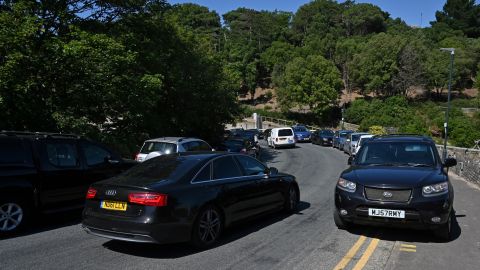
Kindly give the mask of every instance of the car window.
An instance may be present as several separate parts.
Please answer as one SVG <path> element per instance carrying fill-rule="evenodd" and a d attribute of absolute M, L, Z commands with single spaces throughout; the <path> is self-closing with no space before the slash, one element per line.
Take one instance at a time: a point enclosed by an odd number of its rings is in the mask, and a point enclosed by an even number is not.
<path fill-rule="evenodd" d="M 194 180 L 196 182 L 204 181 L 208 181 L 211 180 L 211 163 L 208 164 L 208 165 L 203 168 L 202 169 L 197 175 Z"/>
<path fill-rule="evenodd" d="M 262 163 L 251 157 L 245 156 L 238 156 L 236 157 L 244 171 L 246 175 L 250 176 L 251 175 L 263 175 L 265 171 L 266 168 Z"/>
<path fill-rule="evenodd" d="M 210 151 L 213 149 L 208 144 L 202 141 L 193 141 L 183 145 L 186 151 Z"/>
<path fill-rule="evenodd" d="M 427 166 L 435 166 L 435 155 L 431 145 L 424 143 L 393 142 L 383 142 L 381 143 L 368 143 L 362 146 L 360 158 L 357 162 L 362 165 L 374 165 L 378 164 L 380 165 L 384 164 L 393 165 L 416 165 L 421 164 Z"/>
<path fill-rule="evenodd" d="M 93 166 L 105 163 L 105 158 L 109 158 L 112 157 L 112 153 L 104 148 L 94 144 L 87 142 L 82 142 L 81 145 L 82 150 L 85 156 L 87 165 L 89 166 Z"/>
<path fill-rule="evenodd" d="M 304 127 L 296 127 L 295 126 L 294 131 L 299 132 L 305 132 L 308 130 Z"/>
<path fill-rule="evenodd" d="M 78 166 L 78 155 L 76 149 L 75 144 L 67 142 L 53 142 L 51 141 L 46 143 L 46 147 L 48 159 L 51 164 L 57 167 L 74 167 Z"/>
<path fill-rule="evenodd" d="M 140 153 L 144 154 L 148 154 L 152 152 L 159 152 L 163 154 L 167 154 L 176 153 L 177 151 L 177 145 L 173 143 L 159 142 L 145 142 L 145 144 L 144 145 L 140 151 Z"/>
<path fill-rule="evenodd" d="M 243 176 L 242 172 L 240 170 L 235 161 L 231 156 L 226 156 L 228 157 L 222 157 L 217 159 L 213 161 L 213 179 L 218 179 L 231 178 Z"/>
<path fill-rule="evenodd" d="M 292 136 L 293 134 L 291 129 L 282 129 L 278 130 L 278 136 Z"/>
<path fill-rule="evenodd" d="M 30 152 L 25 149 L 23 142 L 17 139 L 2 139 L 0 142 L 0 165 L 5 164 L 32 164 L 32 158 Z"/>

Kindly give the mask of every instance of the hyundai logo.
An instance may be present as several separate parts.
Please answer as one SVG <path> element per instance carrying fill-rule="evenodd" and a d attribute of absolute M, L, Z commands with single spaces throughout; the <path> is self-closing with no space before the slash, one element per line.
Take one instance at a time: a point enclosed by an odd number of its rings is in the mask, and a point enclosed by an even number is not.
<path fill-rule="evenodd" d="M 392 198 L 393 196 L 394 195 L 390 192 L 386 191 L 387 192 L 383 192 L 383 197 L 388 198 Z"/>
<path fill-rule="evenodd" d="M 105 193 L 105 195 L 110 196 L 115 196 L 117 192 L 115 191 L 117 190 L 106 190 Z"/>

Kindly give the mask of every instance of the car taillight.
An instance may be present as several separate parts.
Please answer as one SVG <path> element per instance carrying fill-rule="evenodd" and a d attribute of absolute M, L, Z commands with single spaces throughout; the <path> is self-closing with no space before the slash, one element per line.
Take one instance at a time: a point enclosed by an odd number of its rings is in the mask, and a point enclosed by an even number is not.
<path fill-rule="evenodd" d="M 93 188 L 90 187 L 87 192 L 86 197 L 86 199 L 93 199 L 95 196 L 97 192 L 97 190 Z"/>
<path fill-rule="evenodd" d="M 155 206 L 159 207 L 166 206 L 167 204 L 167 200 L 168 196 L 165 194 L 156 193 L 150 192 L 141 192 L 139 193 L 130 193 L 128 197 L 129 202 L 132 203 L 149 206 Z"/>
<path fill-rule="evenodd" d="M 137 153 L 136 155 L 135 153 L 134 159 L 137 161 L 139 161 L 139 154 L 141 153 Z"/>

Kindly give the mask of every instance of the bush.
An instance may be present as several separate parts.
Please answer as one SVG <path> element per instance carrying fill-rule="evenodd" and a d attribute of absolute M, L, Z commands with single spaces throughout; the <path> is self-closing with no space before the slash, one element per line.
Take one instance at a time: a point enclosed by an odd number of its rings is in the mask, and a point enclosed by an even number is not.
<path fill-rule="evenodd" d="M 369 133 L 373 135 L 386 135 L 387 133 L 384 127 L 380 126 L 373 126 L 369 127 Z"/>

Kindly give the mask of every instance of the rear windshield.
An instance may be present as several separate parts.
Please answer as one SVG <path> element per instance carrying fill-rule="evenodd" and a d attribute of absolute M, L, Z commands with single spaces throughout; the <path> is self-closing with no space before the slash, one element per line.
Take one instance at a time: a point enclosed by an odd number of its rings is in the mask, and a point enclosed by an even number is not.
<path fill-rule="evenodd" d="M 4 139 L 0 140 L 0 165 L 11 165 L 16 164 L 14 165 L 25 164 L 32 164 L 32 158 L 29 150 L 27 153 L 21 140 L 16 139 L 12 139 Z"/>
<path fill-rule="evenodd" d="M 145 142 L 145 143 L 140 152 L 140 153 L 144 154 L 148 154 L 152 152 L 160 152 L 163 154 L 167 154 L 176 153 L 177 151 L 177 145 L 172 143 L 160 142 Z"/>
<path fill-rule="evenodd" d="M 295 132 L 305 132 L 308 130 L 304 127 L 297 127 L 293 128 Z"/>
<path fill-rule="evenodd" d="M 278 136 L 292 136 L 293 134 L 291 129 L 282 129 L 278 130 Z"/>
<path fill-rule="evenodd" d="M 430 144 L 414 142 L 371 142 L 363 144 L 361 151 L 358 156 L 356 163 L 360 165 L 375 165 L 398 166 L 415 166 L 428 167 L 436 165 L 435 151 Z"/>
<path fill-rule="evenodd" d="M 115 178 L 115 183 L 122 184 L 140 186 L 148 185 L 159 181 L 168 179 L 173 180 L 177 180 L 181 178 L 191 171 L 200 161 L 200 159 L 195 159 L 176 156 L 160 156 L 148 160 L 133 167 L 129 170 Z"/>
<path fill-rule="evenodd" d="M 244 141 L 236 140 L 228 140 L 224 142 L 224 144 L 227 148 L 232 149 L 240 149 L 244 147 Z"/>

